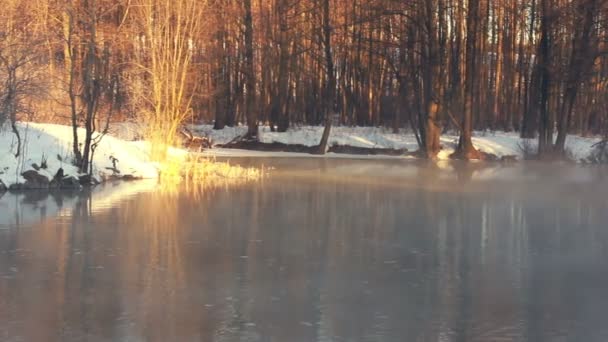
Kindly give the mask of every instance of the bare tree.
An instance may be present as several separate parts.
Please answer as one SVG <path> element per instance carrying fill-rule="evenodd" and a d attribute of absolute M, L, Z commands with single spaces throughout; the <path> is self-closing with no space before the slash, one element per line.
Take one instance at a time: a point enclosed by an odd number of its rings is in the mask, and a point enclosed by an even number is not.
<path fill-rule="evenodd" d="M 140 49 L 137 66 L 143 72 L 142 79 L 146 81 L 147 90 L 142 95 L 147 106 L 141 109 L 142 118 L 146 121 L 148 134 L 153 144 L 152 156 L 156 160 L 165 159 L 167 146 L 177 142 L 179 128 L 192 114 L 191 106 L 197 82 L 191 79 L 194 75 L 193 54 L 195 49 L 201 48 L 197 39 L 203 20 L 202 13 L 206 5 L 206 1 L 182 0 L 135 0 L 134 4 L 136 32 L 143 32 L 137 43 Z"/>
<path fill-rule="evenodd" d="M 332 53 L 332 43 L 331 45 L 332 34 L 330 10 L 330 0 L 322 0 L 322 38 L 323 54 L 325 62 L 326 82 L 324 88 L 324 104 L 323 108 L 324 112 L 324 128 L 321 140 L 318 149 L 318 154 L 326 154 L 327 146 L 331 129 L 331 122 L 334 111 L 335 99 L 335 93 L 336 81 L 334 71 L 334 65 Z"/>
<path fill-rule="evenodd" d="M 40 86 L 41 80 L 39 65 L 40 54 L 39 47 L 40 42 L 36 39 L 31 39 L 30 34 L 27 30 L 27 22 L 32 19 L 19 13 L 25 9 L 22 3 L 14 1 L 7 3 L 0 21 L 3 25 L 3 29 L 0 34 L 0 125 L 4 125 L 7 120 L 10 122 L 11 128 L 17 139 L 17 146 L 14 157 L 19 157 L 22 149 L 22 140 L 17 125 L 21 115 L 31 115 L 33 111 L 31 100 L 35 96 L 42 97 Z"/>
<path fill-rule="evenodd" d="M 247 137 L 253 140 L 257 140 L 258 136 L 258 129 L 257 116 L 254 108 L 256 95 L 254 61 L 253 34 L 253 22 L 251 0 L 243 0 L 243 5 L 245 14 L 244 18 L 245 57 L 245 87 L 246 85 L 245 95 L 246 99 L 245 104 L 245 116 L 247 121 L 248 129 Z"/>
<path fill-rule="evenodd" d="M 463 113 L 459 143 L 456 151 L 454 157 L 468 160 L 473 159 L 480 159 L 481 155 L 472 144 L 472 131 L 473 105 L 475 94 L 474 90 L 477 83 L 477 76 L 478 70 L 476 68 L 478 56 L 477 45 L 479 30 L 479 0 L 469 0 L 467 8 L 467 20 L 466 53 L 465 93 Z"/>
<path fill-rule="evenodd" d="M 596 36 L 596 30 L 594 30 L 594 21 L 600 0 L 579 0 L 574 2 L 574 16 L 575 16 L 571 47 L 570 60 L 565 83 L 565 88 L 557 124 L 558 133 L 555 145 L 555 152 L 562 154 L 565 152 L 565 147 L 566 139 L 572 120 L 572 114 L 575 102 L 578 95 L 581 83 L 588 78 L 598 56 L 598 51 L 599 42 Z"/>
<path fill-rule="evenodd" d="M 64 42 L 67 55 L 67 87 L 70 106 L 73 140 L 74 163 L 81 173 L 92 173 L 93 150 L 108 129 L 110 114 L 107 115 L 105 127 L 96 135 L 98 128 L 98 116 L 104 96 L 111 84 L 110 45 L 109 41 L 102 42 L 99 38 L 98 28 L 102 18 L 100 13 L 108 13 L 100 9 L 98 0 L 85 0 L 81 2 L 72 2 L 65 8 L 64 17 Z M 78 130 L 81 124 L 85 130 L 83 142 L 79 141 Z M 112 109 L 112 103 L 107 107 Z"/>
<path fill-rule="evenodd" d="M 86 143 L 111 107 L 119 118 L 138 117 L 149 126 L 148 136 L 162 147 L 176 142 L 178 127 L 190 118 L 215 122 L 215 129 L 247 123 L 249 137 L 255 139 L 261 122 L 282 133 L 295 124 L 324 125 L 319 152 L 327 148 L 333 118 L 342 124 L 388 126 L 398 133 L 407 123 L 416 135 L 422 157 L 435 158 L 441 148 L 439 138 L 444 130 L 459 130 L 461 134 L 457 157 L 472 159 L 480 157 L 472 142 L 473 129 L 502 129 L 519 131 L 522 137 L 539 137 L 540 152 L 564 152 L 568 133 L 601 134 L 608 125 L 606 86 L 608 79 L 608 0 L 357 0 L 347 1 L 313 0 L 95 0 L 37 1 L 7 0 L 0 16 L 0 38 L 3 42 L 2 91 L 4 103 L 13 102 L 11 75 L 7 39 L 16 39 L 18 32 L 27 32 L 28 44 L 35 42 L 38 57 L 18 70 L 42 70 L 53 102 L 30 95 L 20 98 L 37 111 L 37 119 L 73 124 L 73 156 L 82 170 L 93 143 Z M 17 79 L 30 76 L 31 72 L 15 72 Z M 4 113 L 15 112 L 10 105 L 5 105 Z M 79 128 L 90 131 L 79 135 Z"/>

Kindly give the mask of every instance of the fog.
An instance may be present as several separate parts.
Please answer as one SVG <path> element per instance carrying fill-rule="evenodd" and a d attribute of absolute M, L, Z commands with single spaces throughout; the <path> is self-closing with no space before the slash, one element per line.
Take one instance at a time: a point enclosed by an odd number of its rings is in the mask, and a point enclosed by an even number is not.
<path fill-rule="evenodd" d="M 244 164 L 263 164 L 271 173 L 260 182 L 235 186 L 181 188 L 167 192 L 150 183 L 128 191 L 121 186 L 68 195 L 41 195 L 35 201 L 22 195 L 5 194 L 0 200 L 0 341 L 86 340 L 91 341 L 592 341 L 608 341 L 608 328 L 604 321 L 608 304 L 608 208 L 606 170 L 578 166 L 525 163 L 514 166 L 478 164 L 433 164 L 399 161 L 293 160 L 238 160 Z"/>

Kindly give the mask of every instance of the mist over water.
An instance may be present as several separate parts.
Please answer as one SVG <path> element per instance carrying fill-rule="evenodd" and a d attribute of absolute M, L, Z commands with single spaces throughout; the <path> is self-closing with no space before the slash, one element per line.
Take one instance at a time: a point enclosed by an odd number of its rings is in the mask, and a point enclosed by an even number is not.
<path fill-rule="evenodd" d="M 535 164 L 488 168 L 478 164 L 426 164 L 398 161 L 360 161 L 277 159 L 240 161 L 275 168 L 265 180 L 244 185 L 160 191 L 155 184 L 139 185 L 140 191 L 101 188 L 85 194 L 41 195 L 36 200 L 6 193 L 0 201 L 0 341 L 481 341 L 607 341 L 608 273 L 608 188 L 605 169 Z"/>

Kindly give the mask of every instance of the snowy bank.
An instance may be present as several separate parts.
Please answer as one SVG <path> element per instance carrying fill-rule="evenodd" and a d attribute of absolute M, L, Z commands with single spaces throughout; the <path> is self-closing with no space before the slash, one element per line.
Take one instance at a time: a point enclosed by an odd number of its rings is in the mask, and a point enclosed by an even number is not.
<path fill-rule="evenodd" d="M 411 151 L 419 150 L 414 134 L 410 131 L 403 130 L 396 134 L 391 129 L 374 127 L 349 127 L 340 126 L 332 128 L 329 140 L 329 145 L 346 145 L 365 148 L 404 149 Z M 514 155 L 521 159 L 523 155 L 520 145 L 524 142 L 516 132 L 474 132 L 473 143 L 481 151 L 493 154 L 499 157 Z M 317 126 L 306 126 L 291 128 L 285 133 L 272 132 L 268 126 L 261 126 L 259 133 L 260 142 L 269 143 L 297 144 L 307 146 L 316 146 L 322 137 L 323 127 Z M 248 129 L 244 126 L 232 127 L 227 127 L 221 130 L 214 130 L 212 125 L 191 126 L 195 134 L 211 138 L 216 145 L 225 144 L 246 133 Z M 567 148 L 577 161 L 588 156 L 592 145 L 600 141 L 600 138 L 586 138 L 570 135 L 567 140 Z M 264 152 L 220 149 L 206 152 L 210 155 L 225 157 L 283 157 L 302 156 L 302 154 L 277 152 Z M 437 157 L 441 160 L 447 160 L 454 151 L 458 141 L 458 136 L 453 134 L 441 135 L 442 150 Z M 528 141 L 532 146 L 536 144 L 535 140 Z M 340 155 L 344 157 L 353 157 L 346 155 Z"/>
<path fill-rule="evenodd" d="M 59 169 L 63 169 L 66 175 L 78 176 L 78 169 L 72 165 L 72 128 L 68 126 L 33 123 L 19 123 L 18 128 L 21 134 L 23 148 L 19 157 L 15 157 L 17 143 L 15 135 L 8 129 L 0 130 L 0 179 L 7 185 L 25 182 L 22 173 L 41 166 L 45 160 L 48 167 L 37 172 L 51 180 Z M 159 165 L 150 161 L 148 143 L 141 141 L 126 141 L 139 136 L 136 128 L 128 126 L 129 137 L 117 137 L 125 134 L 116 133 L 117 136 L 107 135 L 101 141 L 95 152 L 93 163 L 93 175 L 101 179 L 113 173 L 113 159 L 118 160 L 117 167 L 122 175 L 130 175 L 137 178 L 156 179 L 159 175 Z M 404 130 L 396 134 L 391 129 L 371 127 L 332 127 L 329 145 L 346 145 L 365 148 L 404 149 L 415 152 L 418 147 L 414 135 L 409 131 Z M 473 141 L 476 147 L 484 152 L 494 154 L 499 157 L 513 155 L 523 158 L 520 146 L 524 141 L 516 133 L 494 132 L 476 132 Z M 268 143 L 298 144 L 308 146 L 316 146 L 320 140 L 324 128 L 311 126 L 295 127 L 284 133 L 272 132 L 269 127 L 263 125 L 260 129 L 260 142 Z M 195 134 L 211 138 L 215 144 L 225 144 L 246 133 L 246 127 L 240 126 L 216 131 L 209 125 L 191 126 Z M 204 155 L 212 157 L 318 157 L 306 154 L 295 153 L 250 151 L 226 149 L 206 150 Z M 598 142 L 600 138 L 584 138 L 576 136 L 568 136 L 567 148 L 575 159 L 579 160 L 588 156 L 592 145 Z M 457 144 L 458 136 L 451 134 L 441 136 L 443 149 L 438 156 L 440 160 L 447 160 Z M 365 159 L 391 159 L 404 157 L 346 155 L 348 154 L 330 154 L 326 157 Z M 171 149 L 170 154 L 174 156 L 185 156 L 187 152 L 180 149 Z M 84 137 L 84 129 L 79 129 L 79 137 Z M 127 126 L 117 124 L 118 132 Z M 536 141 L 529 141 L 533 146 Z"/>
<path fill-rule="evenodd" d="M 65 175 L 78 176 L 78 169 L 72 165 L 72 128 L 68 126 L 50 124 L 28 123 L 19 123 L 18 127 L 22 141 L 22 149 L 20 157 L 15 157 L 17 142 L 15 135 L 8 129 L 0 130 L 0 178 L 6 185 L 25 182 L 21 174 L 26 171 L 34 169 L 34 163 L 39 167 L 46 161 L 48 168 L 38 170 L 39 174 L 51 180 L 61 167 Z M 131 175 L 137 178 L 158 178 L 158 172 L 157 165 L 149 161 L 147 144 L 143 142 L 129 142 L 110 136 L 104 136 L 95 152 L 93 163 L 93 176 L 101 178 L 112 174 L 113 164 L 111 158 L 116 158 L 118 161 L 116 165 L 122 175 Z M 79 135 L 81 140 L 85 133 L 84 129 L 79 129 Z"/>

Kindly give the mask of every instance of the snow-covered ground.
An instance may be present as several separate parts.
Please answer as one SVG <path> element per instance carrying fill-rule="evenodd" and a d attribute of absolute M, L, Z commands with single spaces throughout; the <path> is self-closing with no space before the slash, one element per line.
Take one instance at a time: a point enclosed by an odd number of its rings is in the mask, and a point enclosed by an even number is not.
<path fill-rule="evenodd" d="M 416 151 L 418 147 L 415 137 L 410 131 L 403 130 L 396 135 L 391 129 L 372 127 L 341 127 L 332 127 L 329 144 L 349 145 L 354 147 L 405 149 Z M 522 159 L 523 155 L 521 146 L 524 142 L 517 133 L 495 132 L 474 132 L 473 144 L 483 152 L 494 154 L 498 156 L 514 155 Z M 272 132 L 268 126 L 261 126 L 259 140 L 265 143 L 277 142 L 287 144 L 299 144 L 307 146 L 314 146 L 318 144 L 322 135 L 323 127 L 315 126 L 305 126 L 293 128 L 284 133 Z M 192 126 L 193 131 L 197 134 L 211 138 L 215 144 L 224 144 L 246 133 L 247 128 L 243 126 L 233 127 L 227 127 L 222 130 L 213 130 L 213 126 L 209 125 Z M 584 138 L 576 136 L 568 136 L 567 147 L 577 161 L 588 156 L 591 150 L 591 146 L 599 141 L 599 138 Z M 215 149 L 206 153 L 210 155 L 223 156 L 270 157 L 275 156 L 289 157 L 303 155 L 295 153 L 277 153 L 222 149 Z M 448 134 L 441 137 L 441 142 L 444 148 L 437 157 L 441 160 L 446 160 L 453 153 L 458 141 L 458 135 Z M 528 142 L 533 146 L 537 143 L 533 140 Z M 339 155 L 343 157 L 350 157 L 347 155 Z"/>
<path fill-rule="evenodd" d="M 77 169 L 71 164 L 72 152 L 71 144 L 72 136 L 71 127 L 51 124 L 21 123 L 18 125 L 23 141 L 23 149 L 20 157 L 15 158 L 16 139 L 13 133 L 7 129 L 0 130 L 0 178 L 5 184 L 20 183 L 24 181 L 20 173 L 32 169 L 33 164 L 41 165 L 43 160 L 47 160 L 48 168 L 39 172 L 51 179 L 59 168 L 63 168 L 66 175 L 77 175 Z M 149 161 L 148 145 L 141 141 L 128 141 L 140 137 L 137 127 L 130 124 L 116 125 L 114 133 L 103 138 L 95 153 L 93 174 L 99 177 L 112 173 L 107 169 L 112 167 L 111 157 L 118 159 L 117 166 L 121 173 L 143 178 L 158 178 L 158 165 Z M 359 147 L 405 149 L 415 151 L 418 147 L 414 135 L 407 130 L 396 134 L 387 128 L 364 127 L 333 127 L 329 143 Z M 522 158 L 521 146 L 523 142 L 516 133 L 492 132 L 475 132 L 473 140 L 478 149 L 498 156 L 515 155 Z M 317 145 L 322 135 L 323 127 L 305 126 L 293 128 L 285 133 L 271 132 L 268 126 L 261 126 L 260 131 L 260 140 L 266 143 L 277 142 L 286 144 Z M 226 143 L 246 133 L 246 127 L 241 126 L 215 131 L 210 124 L 191 127 L 196 134 L 209 137 L 217 144 Z M 227 157 L 294 157 L 313 156 L 307 154 L 216 149 L 205 151 L 206 156 Z M 576 160 L 587 157 L 593 144 L 599 141 L 599 138 L 585 138 L 570 135 L 566 145 Z M 458 140 L 458 136 L 449 134 L 441 136 L 441 141 L 444 147 L 439 156 L 439 160 L 446 160 L 453 151 Z M 404 158 L 400 157 L 346 155 L 331 154 L 327 157 L 352 158 Z M 174 149 L 171 154 L 186 154 L 183 150 Z M 79 130 L 80 137 L 84 136 L 84 130 Z"/>
<path fill-rule="evenodd" d="M 32 123 L 19 123 L 18 127 L 22 140 L 22 152 L 20 157 L 15 157 L 17 142 L 15 135 L 8 129 L 0 130 L 0 178 L 6 185 L 24 182 L 21 173 L 33 169 L 32 164 L 42 165 L 43 160 L 47 160 L 48 168 L 39 170 L 40 174 L 52 179 L 59 168 L 63 168 L 65 174 L 74 176 L 78 175 L 78 169 L 71 164 L 72 156 L 72 131 L 70 126 Z M 111 170 L 105 169 L 113 167 L 110 157 L 118 159 L 117 167 L 122 173 L 144 178 L 158 178 L 158 167 L 149 161 L 147 149 L 145 142 L 129 142 L 110 136 L 104 136 L 96 151 L 94 157 L 94 175 L 100 177 L 105 174 L 112 174 Z M 81 140 L 85 133 L 82 128 L 79 132 Z"/>

